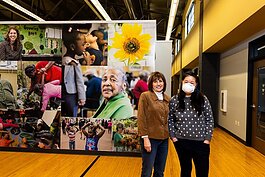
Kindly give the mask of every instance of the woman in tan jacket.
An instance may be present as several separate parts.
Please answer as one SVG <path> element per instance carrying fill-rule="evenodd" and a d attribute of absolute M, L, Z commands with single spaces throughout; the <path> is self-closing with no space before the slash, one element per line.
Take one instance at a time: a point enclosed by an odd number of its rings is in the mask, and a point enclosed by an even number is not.
<path fill-rule="evenodd" d="M 168 130 L 168 117 L 169 109 L 168 105 L 169 103 L 170 97 L 164 93 L 166 89 L 166 82 L 165 78 L 163 74 L 159 72 L 153 72 L 150 77 L 148 81 L 148 91 L 141 94 L 139 102 L 138 113 L 138 130 L 141 137 L 142 149 L 142 177 L 151 177 L 153 166 L 154 168 L 154 172 L 153 176 L 158 177 L 163 177 L 168 150 L 168 139 L 169 135 Z"/>

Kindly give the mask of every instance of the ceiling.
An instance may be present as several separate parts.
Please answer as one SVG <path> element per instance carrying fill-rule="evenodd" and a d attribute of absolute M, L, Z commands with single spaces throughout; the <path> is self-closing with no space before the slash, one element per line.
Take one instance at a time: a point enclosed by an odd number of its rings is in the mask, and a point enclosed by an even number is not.
<path fill-rule="evenodd" d="M 171 0 L 99 0 L 99 1 L 112 20 L 156 20 L 157 26 L 157 40 L 165 40 L 166 31 L 171 2 Z M 60 21 L 83 20 L 101 20 L 88 5 L 85 1 L 91 1 L 89 0 L 12 0 L 16 3 L 47 21 Z M 29 16 L 19 11 L 15 8 L 2 1 L 0 3 L 0 21 L 15 21 L 36 20 Z M 171 36 L 173 38 L 175 38 L 175 31 L 178 25 L 181 24 L 183 11 L 185 7 L 187 0 L 180 0 Z"/>

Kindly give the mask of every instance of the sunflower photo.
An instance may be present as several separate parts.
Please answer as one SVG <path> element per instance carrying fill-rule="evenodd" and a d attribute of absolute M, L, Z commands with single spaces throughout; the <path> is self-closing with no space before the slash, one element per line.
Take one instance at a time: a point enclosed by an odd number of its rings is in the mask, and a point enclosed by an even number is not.
<path fill-rule="evenodd" d="M 138 65 L 143 66 L 147 66 L 154 67 L 155 55 L 156 25 L 152 21 L 147 23 L 142 22 L 140 23 L 119 23 L 109 24 L 109 38 L 108 65 L 118 67 Z"/>

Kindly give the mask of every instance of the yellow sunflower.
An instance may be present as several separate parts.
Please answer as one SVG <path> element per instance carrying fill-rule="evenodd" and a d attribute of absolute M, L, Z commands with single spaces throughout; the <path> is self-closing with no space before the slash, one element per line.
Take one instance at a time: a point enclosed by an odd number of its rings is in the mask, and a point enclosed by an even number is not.
<path fill-rule="evenodd" d="M 119 49 L 114 55 L 114 57 L 120 59 L 118 60 L 125 62 L 127 59 L 129 65 L 133 64 L 143 59 L 144 55 L 148 53 L 149 53 L 150 44 L 149 40 L 153 37 L 149 34 L 141 34 L 142 32 L 142 25 L 134 24 L 123 24 L 122 27 L 122 34 L 115 32 L 113 40 L 113 44 L 112 47 L 118 49 Z"/>

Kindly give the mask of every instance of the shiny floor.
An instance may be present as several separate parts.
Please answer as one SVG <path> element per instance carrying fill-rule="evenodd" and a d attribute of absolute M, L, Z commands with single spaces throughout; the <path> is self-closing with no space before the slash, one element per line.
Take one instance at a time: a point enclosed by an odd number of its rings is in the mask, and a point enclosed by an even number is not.
<path fill-rule="evenodd" d="M 1 161 L 0 172 L 0 177 L 37 177 L 49 177 L 57 176 L 66 177 L 76 177 L 80 176 L 93 177 L 135 177 L 140 176 L 141 168 L 141 158 L 137 157 L 94 156 L 90 155 L 57 154 L 38 153 L 20 152 L 14 152 L 0 151 L 0 157 Z M 239 142 L 221 129 L 215 128 L 214 135 L 211 145 L 210 166 L 209 177 L 265 177 L 265 156 L 254 149 L 246 146 Z M 178 177 L 180 172 L 179 163 L 172 143 L 170 143 L 169 149 L 169 153 L 166 166 L 165 177 Z M 193 169 L 192 173 L 192 177 L 195 177 L 195 173 Z"/>

